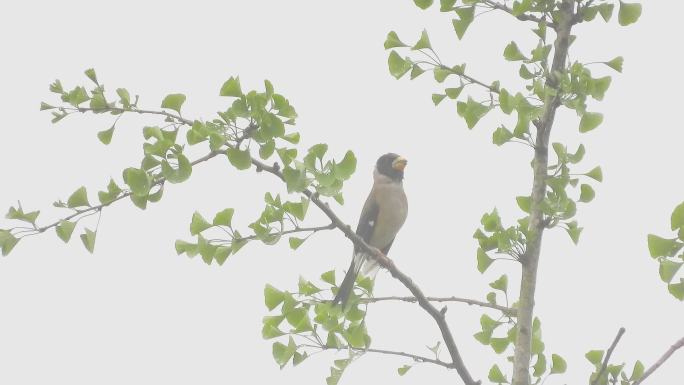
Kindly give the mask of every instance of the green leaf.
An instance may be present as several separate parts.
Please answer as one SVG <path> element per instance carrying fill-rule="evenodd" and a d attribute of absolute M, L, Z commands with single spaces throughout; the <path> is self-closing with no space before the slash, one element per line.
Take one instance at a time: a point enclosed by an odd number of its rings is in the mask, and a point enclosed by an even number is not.
<path fill-rule="evenodd" d="M 498 354 L 500 354 L 504 352 L 509 345 L 511 341 L 507 338 L 491 338 L 490 341 L 490 345 L 494 351 Z"/>
<path fill-rule="evenodd" d="M 623 69 L 624 59 L 621 55 L 617 57 L 608 62 L 603 63 L 616 71 L 621 73 Z"/>
<path fill-rule="evenodd" d="M 602 365 L 601 364 L 604 352 L 603 350 L 591 350 L 585 354 L 585 356 L 589 362 L 590 362 L 596 366 Z"/>
<path fill-rule="evenodd" d="M 462 39 L 469 26 L 472 22 L 474 18 L 475 7 L 459 8 L 454 11 L 459 15 L 459 19 L 453 19 L 452 22 L 453 26 L 458 38 Z"/>
<path fill-rule="evenodd" d="M 477 253 L 477 268 L 480 273 L 484 273 L 493 262 L 494 260 L 487 255 L 485 251 L 481 248 L 478 248 Z"/>
<path fill-rule="evenodd" d="M 668 287 L 669 292 L 675 297 L 681 301 L 684 301 L 684 279 L 680 279 L 680 282 L 676 284 L 669 284 Z"/>
<path fill-rule="evenodd" d="M 593 169 L 584 175 L 593 179 L 597 181 L 602 182 L 603 180 L 603 176 L 601 168 L 598 166 Z"/>
<path fill-rule="evenodd" d="M 269 284 L 267 284 L 264 289 L 264 296 L 265 304 L 269 311 L 274 309 L 281 303 L 282 303 L 285 298 L 285 293 L 277 289 Z"/>
<path fill-rule="evenodd" d="M 391 75 L 395 77 L 396 79 L 400 79 L 404 74 L 410 70 L 412 66 L 411 62 L 402 58 L 396 51 L 392 50 L 388 58 L 388 64 Z"/>
<path fill-rule="evenodd" d="M 659 273 L 661 280 L 666 283 L 670 283 L 674 276 L 684 263 L 684 262 L 676 262 L 665 259 L 660 260 Z"/>
<path fill-rule="evenodd" d="M 506 378 L 501 371 L 497 365 L 496 364 L 491 367 L 491 368 L 488 375 L 488 379 L 493 382 L 498 384 L 503 383 L 508 383 L 507 379 Z"/>
<path fill-rule="evenodd" d="M 112 138 L 115 127 L 113 124 L 109 129 L 98 132 L 97 135 L 98 139 L 104 144 L 107 145 L 111 143 Z"/>
<path fill-rule="evenodd" d="M 444 81 L 448 76 L 453 74 L 453 73 L 450 68 L 439 67 L 435 67 L 433 70 L 433 75 L 435 80 L 440 83 L 444 82 Z"/>
<path fill-rule="evenodd" d="M 283 170 L 283 177 L 286 183 L 288 192 L 300 192 L 305 190 L 311 181 L 306 177 L 306 171 L 287 167 Z"/>
<path fill-rule="evenodd" d="M 505 293 L 507 292 L 508 282 L 508 280 L 507 275 L 504 274 L 499 278 L 495 281 L 489 284 L 490 287 L 496 290 L 499 290 Z"/>
<path fill-rule="evenodd" d="M 532 5 L 532 0 L 517 0 L 513 2 L 512 11 L 512 15 L 517 17 L 530 10 Z"/>
<path fill-rule="evenodd" d="M 610 21 L 611 18 L 614 10 L 614 4 L 612 4 L 604 3 L 597 6 L 602 17 L 606 22 Z"/>
<path fill-rule="evenodd" d="M 453 88 L 446 88 L 445 91 L 446 95 L 451 99 L 457 99 L 461 93 L 464 87 L 462 85 L 461 87 Z"/>
<path fill-rule="evenodd" d="M 584 228 L 578 227 L 577 222 L 572 222 L 568 223 L 568 227 L 565 229 L 570 237 L 574 244 L 577 245 L 579 241 L 579 238 L 583 229 Z"/>
<path fill-rule="evenodd" d="M 458 102 L 457 107 L 457 111 L 460 116 L 464 118 L 467 124 L 468 128 L 472 129 L 482 117 L 484 117 L 490 110 L 490 108 L 482 104 L 475 101 L 469 96 L 467 102 Z"/>
<path fill-rule="evenodd" d="M 87 193 L 86 189 L 83 185 L 73 193 L 70 196 L 67 201 L 67 207 L 71 208 L 80 207 L 85 207 L 83 206 L 91 207 L 87 197 Z"/>
<path fill-rule="evenodd" d="M 193 214 L 190 226 L 190 232 L 192 235 L 196 235 L 209 228 L 213 226 L 197 211 L 193 213 Z"/>
<path fill-rule="evenodd" d="M 552 354 L 552 361 L 551 374 L 562 373 L 564 373 L 567 369 L 567 364 L 565 360 L 559 355 L 555 354 Z"/>
<path fill-rule="evenodd" d="M 130 95 L 127 89 L 123 88 L 119 88 L 115 90 L 117 94 L 120 98 L 120 101 L 122 105 L 125 109 L 127 109 L 131 106 L 130 99 Z"/>
<path fill-rule="evenodd" d="M 579 201 L 585 203 L 589 202 L 594 199 L 595 196 L 595 192 L 591 186 L 587 184 L 582 184 L 580 187 L 581 191 Z"/>
<path fill-rule="evenodd" d="M 94 83 L 98 86 L 98 82 L 96 74 L 94 69 L 91 68 L 84 71 L 85 75 Z"/>
<path fill-rule="evenodd" d="M 547 363 L 546 361 L 546 357 L 542 354 L 538 354 L 537 356 L 537 360 L 534 366 L 533 367 L 534 370 L 533 375 L 535 377 L 541 377 L 546 370 Z"/>
<path fill-rule="evenodd" d="M 0 230 L 0 245 L 2 256 L 7 256 L 16 245 L 19 241 L 19 238 L 16 238 L 10 231 L 6 230 Z"/>
<path fill-rule="evenodd" d="M 675 239 L 666 239 L 649 233 L 648 238 L 648 246 L 650 254 L 653 258 L 663 256 L 668 257 L 673 255 L 683 246 Z"/>
<path fill-rule="evenodd" d="M 178 168 L 176 169 L 173 168 L 166 159 L 162 160 L 161 164 L 161 168 L 162 174 L 167 181 L 174 184 L 183 182 L 187 180 L 191 176 L 192 172 L 192 166 L 189 160 L 183 154 L 179 153 L 177 156 Z"/>
<path fill-rule="evenodd" d="M 582 117 L 580 122 L 579 131 L 583 133 L 593 130 L 599 126 L 603 121 L 603 114 L 599 113 L 591 112 L 585 112 Z"/>
<path fill-rule="evenodd" d="M 183 94 L 177 93 L 179 94 L 170 94 L 165 97 L 162 102 L 161 107 L 171 109 L 176 111 L 180 113 L 181 108 L 187 97 Z"/>
<path fill-rule="evenodd" d="M 217 262 L 220 265 L 224 265 L 223 264 L 227 259 L 233 250 L 229 247 L 223 246 L 218 246 L 214 254 L 214 258 Z"/>
<path fill-rule="evenodd" d="M 214 218 L 212 223 L 216 226 L 222 225 L 223 226 L 231 227 L 233 214 L 234 214 L 234 209 L 232 208 L 227 208 L 217 213 Z"/>
<path fill-rule="evenodd" d="M 591 82 L 591 94 L 594 99 L 599 100 L 603 100 L 606 92 L 610 86 L 612 80 L 610 76 L 606 76 L 601 78 L 595 79 Z"/>
<path fill-rule="evenodd" d="M 432 94 L 432 100 L 435 106 L 436 106 L 448 95 L 442 94 Z"/>
<path fill-rule="evenodd" d="M 410 75 L 410 79 L 412 80 L 416 78 L 425 72 L 425 70 L 421 68 L 418 64 L 414 64 L 412 67 L 412 69 Z"/>
<path fill-rule="evenodd" d="M 296 346 L 291 336 L 289 338 L 289 342 L 287 346 L 279 342 L 275 342 L 273 345 L 272 352 L 274 358 L 277 364 L 283 367 L 287 364 L 294 354 L 296 350 Z"/>
<path fill-rule="evenodd" d="M 220 90 L 220 96 L 225 96 L 240 97 L 243 95 L 241 89 L 239 77 L 230 77 L 222 86 Z"/>
<path fill-rule="evenodd" d="M 40 111 L 48 110 L 52 109 L 56 108 L 55 107 L 44 102 L 41 102 L 40 107 Z"/>
<path fill-rule="evenodd" d="M 336 286 L 335 279 L 335 271 L 333 270 L 331 270 L 326 272 L 321 275 L 321 279 L 325 282 L 330 284 L 331 285 Z"/>
<path fill-rule="evenodd" d="M 106 110 L 108 106 L 103 94 L 101 93 L 94 93 L 90 101 L 90 107 L 95 113 L 102 112 Z"/>
<path fill-rule="evenodd" d="M 55 228 L 56 232 L 58 236 L 63 242 L 67 243 L 70 239 L 77 223 L 64 220 L 60 220 L 59 224 Z"/>
<path fill-rule="evenodd" d="M 520 51 L 516 43 L 512 41 L 512 42 L 508 44 L 505 48 L 504 53 L 504 58 L 509 61 L 516 61 L 525 60 L 527 59 Z"/>
<path fill-rule="evenodd" d="M 80 104 L 90 99 L 86 91 L 83 87 L 77 87 L 65 95 L 67 102 L 77 108 Z"/>
<path fill-rule="evenodd" d="M 305 241 L 305 239 L 294 237 L 290 237 L 289 240 L 290 249 L 295 250 Z"/>
<path fill-rule="evenodd" d="M 398 374 L 401 376 L 405 375 L 408 371 L 408 370 L 412 368 L 412 365 L 405 365 L 397 369 Z"/>
<path fill-rule="evenodd" d="M 11 219 L 24 221 L 35 225 L 35 222 L 41 211 L 36 211 L 25 213 L 19 204 L 19 208 L 10 207 L 10 208 L 6 216 L 7 219 Z"/>
<path fill-rule="evenodd" d="M 632 24 L 638 21 L 641 15 L 642 11 L 642 5 L 638 3 L 627 3 L 620 0 L 620 7 L 618 15 L 618 20 L 620 25 L 625 26 Z"/>
<path fill-rule="evenodd" d="M 684 202 L 683 202 L 677 206 L 673 211 L 671 217 L 671 229 L 674 230 L 684 227 Z"/>
<path fill-rule="evenodd" d="M 251 168 L 251 158 L 249 150 L 240 150 L 236 148 L 229 148 L 226 153 L 227 156 L 231 164 L 239 170 L 245 170 Z"/>
<path fill-rule="evenodd" d="M 80 237 L 84 245 L 88 251 L 92 254 L 94 251 L 96 236 L 96 232 L 91 231 L 91 230 L 86 228 L 84 233 L 80 235 Z"/>
<path fill-rule="evenodd" d="M 421 34 L 419 41 L 410 49 L 415 50 L 426 49 L 430 49 L 432 48 L 430 42 L 428 34 L 426 30 L 424 29 Z"/>
<path fill-rule="evenodd" d="M 152 186 L 152 177 L 145 171 L 140 169 L 134 168 L 128 168 L 123 171 L 123 179 L 125 183 L 129 186 L 133 194 L 138 197 L 146 197 L 149 193 Z"/>
<path fill-rule="evenodd" d="M 400 40 L 396 32 L 391 30 L 388 34 L 384 43 L 384 48 L 387 49 L 398 47 L 407 47 L 407 45 Z"/>
<path fill-rule="evenodd" d="M 282 139 L 290 143 L 294 144 L 298 144 L 300 141 L 300 134 L 297 132 L 293 133 L 291 133 L 283 136 Z"/>
<path fill-rule="evenodd" d="M 433 0 L 413 0 L 415 4 L 415 5 L 424 10 L 431 6 L 433 4 Z"/>
<path fill-rule="evenodd" d="M 298 308 L 285 313 L 285 315 L 287 320 L 294 328 L 296 332 L 300 332 L 311 331 L 313 330 L 308 314 L 307 310 L 304 308 Z"/>
<path fill-rule="evenodd" d="M 293 362 L 293 366 L 296 366 L 307 358 L 308 358 L 308 354 L 309 353 L 305 352 L 303 354 L 296 351 L 295 350 L 292 361 Z"/>
<path fill-rule="evenodd" d="M 328 149 L 328 145 L 324 143 L 320 143 L 322 144 L 317 144 L 309 148 L 308 152 L 315 155 L 317 159 L 321 160 L 324 156 Z"/>
<path fill-rule="evenodd" d="M 634 365 L 630 378 L 630 381 L 634 381 L 638 380 L 643 376 L 644 372 L 644 366 L 641 362 L 641 361 L 637 360 Z"/>
<path fill-rule="evenodd" d="M 521 210 L 522 210 L 527 213 L 530 213 L 531 209 L 531 197 L 527 196 L 518 196 L 517 198 L 516 196 L 516 201 Z"/>
<path fill-rule="evenodd" d="M 511 132 L 502 125 L 502 126 L 499 127 L 494 131 L 492 140 L 494 144 L 500 146 L 510 141 L 513 137 L 513 133 Z"/>
<path fill-rule="evenodd" d="M 355 172 L 357 163 L 357 159 L 352 151 L 347 151 L 342 161 L 335 165 L 335 173 L 341 180 L 346 180 Z"/>

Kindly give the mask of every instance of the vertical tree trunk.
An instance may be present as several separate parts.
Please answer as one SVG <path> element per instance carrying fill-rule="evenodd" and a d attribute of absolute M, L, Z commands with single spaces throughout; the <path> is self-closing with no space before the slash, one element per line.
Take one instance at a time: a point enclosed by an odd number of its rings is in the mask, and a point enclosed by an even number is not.
<path fill-rule="evenodd" d="M 560 105 L 560 93 L 555 96 L 546 98 L 542 118 L 536 125 L 537 129 L 533 167 L 534 176 L 531 199 L 532 201 L 529 226 L 529 237 L 526 252 L 521 259 L 522 271 L 520 292 L 518 306 L 517 329 L 514 358 L 513 385 L 530 385 L 529 371 L 531 356 L 532 325 L 534 316 L 534 300 L 538 267 L 543 233 L 545 226 L 542 205 L 546 191 L 546 183 L 548 163 L 548 152 L 550 133 L 554 122 L 556 110 Z M 559 83 L 558 74 L 565 69 L 568 50 L 570 33 L 573 22 L 574 10 L 574 0 L 563 0 L 560 10 L 560 16 L 556 26 L 556 35 L 554 55 L 551 70 L 546 82 L 547 87 L 557 88 Z"/>

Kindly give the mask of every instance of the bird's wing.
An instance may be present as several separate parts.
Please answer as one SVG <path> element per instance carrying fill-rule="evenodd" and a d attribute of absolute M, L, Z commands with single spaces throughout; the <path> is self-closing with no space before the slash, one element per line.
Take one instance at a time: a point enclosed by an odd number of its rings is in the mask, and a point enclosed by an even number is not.
<path fill-rule="evenodd" d="M 375 199 L 372 190 L 363 207 L 356 231 L 356 234 L 361 237 L 364 241 L 368 243 L 372 237 L 379 212 L 379 206 Z M 355 252 L 357 251 L 357 247 L 355 247 Z"/>

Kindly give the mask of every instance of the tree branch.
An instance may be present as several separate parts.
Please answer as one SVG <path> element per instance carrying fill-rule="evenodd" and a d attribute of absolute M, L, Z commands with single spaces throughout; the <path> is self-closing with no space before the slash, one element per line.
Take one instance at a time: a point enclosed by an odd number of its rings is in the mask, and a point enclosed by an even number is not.
<path fill-rule="evenodd" d="M 320 348 L 324 350 L 345 350 L 350 349 L 354 351 L 363 353 L 368 352 L 388 355 L 392 355 L 405 357 L 410 358 L 418 362 L 422 362 L 435 364 L 450 369 L 455 369 L 454 364 L 445 362 L 438 359 L 433 359 L 426 357 L 404 352 L 370 348 L 366 349 L 355 348 L 348 346 L 335 347 L 326 345 L 317 346 L 311 345 L 312 347 L 316 347 Z"/>
<path fill-rule="evenodd" d="M 645 371 L 642 377 L 636 382 L 632 385 L 639 385 L 658 369 L 664 362 L 668 360 L 673 353 L 684 346 L 684 336 L 676 342 L 665 352 L 661 358 L 656 361 L 649 369 Z"/>
<path fill-rule="evenodd" d="M 327 203 L 320 200 L 319 195 L 307 189 L 301 192 L 312 201 L 334 224 L 340 230 L 358 247 L 364 251 L 384 268 L 388 270 L 392 276 L 398 280 L 415 296 L 418 303 L 437 323 L 452 360 L 453 365 L 466 385 L 478 385 L 482 382 L 473 380 L 462 359 L 445 318 L 446 307 L 439 310 L 431 304 L 420 288 L 405 274 L 398 269 L 395 264 L 377 249 L 370 246 L 334 213 Z M 251 162 L 256 168 L 274 175 L 285 183 L 285 179 L 277 163 L 272 166 L 267 165 L 259 160 L 252 158 Z"/>
<path fill-rule="evenodd" d="M 325 230 L 331 230 L 337 227 L 332 223 L 324 226 L 310 227 L 298 227 L 291 229 L 271 234 L 274 235 L 284 235 L 296 233 L 306 232 L 310 232 L 314 233 Z M 256 235 L 252 235 L 240 238 L 236 238 L 235 241 L 240 241 L 244 240 L 248 241 L 257 239 L 259 237 Z"/>
<path fill-rule="evenodd" d="M 534 124 L 537 128 L 533 166 L 534 173 L 531 197 L 531 206 L 528 230 L 529 234 L 527 247 L 525 252 L 520 260 L 522 267 L 517 323 L 518 331 L 515 344 L 513 376 L 512 385 L 530 385 L 530 373 L 529 373 L 531 354 L 532 326 L 534 315 L 534 301 L 536 288 L 537 274 L 543 234 L 545 227 L 543 204 L 547 188 L 546 180 L 548 176 L 548 152 L 550 133 L 554 122 L 556 111 L 560 104 L 561 92 L 557 92 L 554 96 L 546 96 L 544 103 L 544 110 L 539 124 Z M 559 23 L 555 26 L 556 34 L 554 56 L 551 69 L 546 80 L 546 86 L 557 90 L 560 81 L 559 76 L 565 69 L 570 41 L 570 35 L 573 20 L 574 0 L 563 0 L 559 8 Z"/>
<path fill-rule="evenodd" d="M 193 123 L 193 121 L 184 118 L 178 114 L 174 114 L 166 111 L 160 110 L 131 109 L 127 109 L 116 107 L 108 107 L 102 110 L 96 110 L 92 108 L 88 107 L 76 107 L 72 108 L 66 107 L 62 107 L 63 109 L 72 111 L 85 112 L 110 112 L 123 113 L 130 112 L 140 114 L 149 114 L 160 115 L 177 120 L 183 124 L 191 126 Z"/>
<path fill-rule="evenodd" d="M 516 315 L 516 309 L 480 301 L 470 299 L 455 297 L 426 297 L 429 302 L 459 302 L 482 307 L 498 310 L 507 315 L 514 316 Z M 374 303 L 384 301 L 401 301 L 414 303 L 419 300 L 415 297 L 411 297 L 390 296 L 386 297 L 375 297 L 362 299 L 361 302 L 368 303 Z"/>
<path fill-rule="evenodd" d="M 625 332 L 625 328 L 621 327 L 618 332 L 607 352 L 600 369 L 597 374 L 597 375 L 591 383 L 591 385 L 596 385 L 603 374 L 607 368 L 612 354 L 615 348 L 619 342 L 622 336 Z"/>
<path fill-rule="evenodd" d="M 94 206 L 81 210 L 77 210 L 75 213 L 60 219 L 48 225 L 43 226 L 36 229 L 36 234 L 45 232 L 51 228 L 56 227 L 61 221 L 72 219 L 80 215 L 101 210 L 105 207 L 110 205 L 115 202 L 119 201 L 132 195 L 132 191 L 123 192 L 123 193 L 111 201 L 109 202 Z M 219 151 L 213 151 L 191 162 L 192 166 L 206 161 L 222 153 L 224 153 Z M 166 178 L 162 177 L 154 181 L 153 186 L 156 186 L 162 184 L 166 181 Z"/>

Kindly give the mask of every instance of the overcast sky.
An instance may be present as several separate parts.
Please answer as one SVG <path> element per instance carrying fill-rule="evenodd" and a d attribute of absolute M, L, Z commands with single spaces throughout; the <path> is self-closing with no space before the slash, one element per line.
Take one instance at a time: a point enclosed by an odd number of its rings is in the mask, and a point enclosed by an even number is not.
<path fill-rule="evenodd" d="M 382 43 L 388 31 L 395 29 L 404 40 L 414 42 L 425 27 L 444 63 L 466 63 L 473 76 L 518 90 L 517 65 L 503 61 L 501 53 L 512 38 L 527 50 L 537 45 L 529 25 L 493 12 L 478 18 L 460 43 L 451 28 L 451 15 L 417 9 L 410 0 L 328 2 L 310 1 L 137 2 L 124 0 L 104 5 L 93 1 L 10 2 L 0 12 L 1 55 L 0 64 L 0 103 L 4 128 L 0 133 L 0 161 L 3 177 L 0 206 L 7 208 L 20 199 L 26 210 L 42 209 L 42 224 L 60 216 L 50 204 L 85 184 L 93 193 L 141 159 L 141 126 L 160 122 L 152 118 L 123 117 L 109 147 L 102 146 L 95 133 L 111 126 L 111 117 L 75 116 L 52 126 L 49 113 L 37 111 L 40 101 L 56 102 L 47 85 L 58 77 L 66 87 L 87 83 L 82 71 L 93 66 L 109 91 L 122 86 L 141 97 L 139 105 L 157 109 L 164 95 L 174 92 L 186 93 L 185 116 L 209 119 L 229 101 L 217 93 L 228 76 L 240 75 L 244 89 L 260 88 L 267 77 L 297 107 L 302 150 L 324 141 L 338 157 L 351 148 L 358 156 L 358 171 L 345 187 L 346 205 L 334 209 L 346 221 L 354 224 L 371 183 L 371 170 L 378 155 L 391 151 L 408 157 L 405 186 L 410 203 L 410 215 L 390 255 L 429 295 L 451 295 L 483 299 L 491 281 L 508 272 L 513 293 L 517 293 L 518 265 L 499 262 L 483 276 L 476 271 L 473 234 L 483 213 L 497 207 L 508 225 L 520 215 L 513 197 L 529 194 L 531 185 L 530 150 L 514 143 L 499 148 L 491 144 L 491 133 L 503 117 L 493 114 L 469 131 L 449 100 L 435 109 L 429 95 L 441 89 L 430 77 L 397 81 L 389 75 Z M 188 225 L 195 209 L 209 217 L 225 207 L 236 207 L 235 221 L 243 226 L 259 216 L 265 191 L 285 193 L 282 185 L 267 175 L 232 170 L 222 158 L 197 167 L 188 183 L 168 186 L 163 200 L 142 212 L 126 201 L 104 210 L 94 256 L 87 253 L 76 237 L 66 246 L 51 232 L 22 241 L 10 256 L 0 260 L 0 384 L 138 384 L 323 383 L 335 355 L 324 353 L 281 371 L 271 357 L 271 342 L 261 339 L 261 318 L 267 314 L 262 292 L 267 281 L 282 289 L 294 289 L 299 275 L 313 279 L 326 270 L 347 268 L 351 245 L 337 233 L 316 234 L 295 253 L 284 242 L 274 247 L 251 244 L 220 267 L 174 254 L 174 239 L 189 239 Z M 615 74 L 603 66 L 592 66 L 595 75 L 616 75 L 604 102 L 590 104 L 591 110 L 604 112 L 605 122 L 597 131 L 580 136 L 577 116 L 567 111 L 560 112 L 551 140 L 588 147 L 580 172 L 601 164 L 605 177 L 592 204 L 579 206 L 578 219 L 585 229 L 578 247 L 560 230 L 546 232 L 539 274 L 536 314 L 541 318 L 546 352 L 561 354 L 568 362 L 568 374 L 549 378 L 545 385 L 585 383 L 592 369 L 583 354 L 592 349 L 606 349 L 621 325 L 628 330 L 614 354 L 616 362 L 652 364 L 683 333 L 684 305 L 668 294 L 646 247 L 646 233 L 669 234 L 670 211 L 684 199 L 682 176 L 681 53 L 672 30 L 681 23 L 682 2 L 649 2 L 639 23 L 626 29 L 599 21 L 577 27 L 571 59 L 590 63 L 625 56 L 625 73 Z M 414 304 L 379 304 L 371 308 L 367 321 L 375 346 L 427 355 L 439 336 L 435 323 Z M 455 372 L 421 364 L 400 378 L 395 370 L 409 361 L 369 354 L 348 367 L 341 384 L 388 382 L 399 384 L 460 383 Z M 473 339 L 483 309 L 452 304 L 447 317 L 473 377 L 485 380 L 490 364 L 504 360 Z M 673 384 L 681 381 L 684 353 L 679 351 L 648 383 Z M 407 291 L 383 272 L 376 283 L 377 295 L 406 295 Z M 309 225 L 327 224 L 319 213 L 312 213 Z"/>

